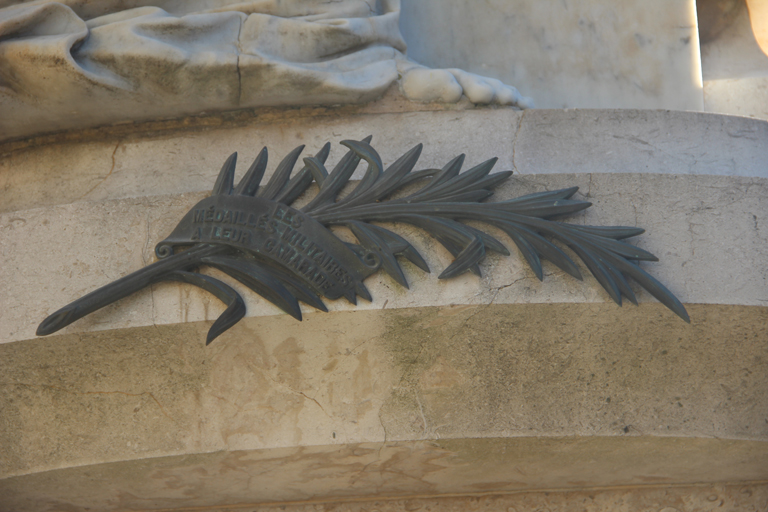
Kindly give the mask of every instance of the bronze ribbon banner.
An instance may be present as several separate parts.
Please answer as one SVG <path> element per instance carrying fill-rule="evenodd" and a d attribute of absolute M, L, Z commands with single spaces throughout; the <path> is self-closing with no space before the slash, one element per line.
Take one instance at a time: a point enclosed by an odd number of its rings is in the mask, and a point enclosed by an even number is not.
<path fill-rule="evenodd" d="M 275 265 L 287 271 L 329 299 L 348 298 L 353 302 L 358 285 L 367 277 L 378 269 L 378 258 L 372 253 L 367 254 L 365 260 L 368 264 L 324 226 L 299 210 L 277 202 L 258 197 L 231 195 L 215 195 L 202 200 L 188 212 L 170 236 L 158 244 L 158 256 L 169 254 L 168 246 L 190 245 L 202 243 L 224 244 L 250 252 L 266 263 Z"/>

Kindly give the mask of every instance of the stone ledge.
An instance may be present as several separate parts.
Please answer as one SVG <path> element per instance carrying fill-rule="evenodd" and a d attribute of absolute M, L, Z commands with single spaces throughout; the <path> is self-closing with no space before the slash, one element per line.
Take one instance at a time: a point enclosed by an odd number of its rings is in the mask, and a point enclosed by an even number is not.
<path fill-rule="evenodd" d="M 724 115 L 671 111 L 613 110 L 516 110 L 503 108 L 404 112 L 311 110 L 300 114 L 266 114 L 242 123 L 224 123 L 184 130 L 178 127 L 155 132 L 108 135 L 101 139 L 67 140 L 0 152 L 0 211 L 22 210 L 41 206 L 165 194 L 209 191 L 224 160 L 234 151 L 240 152 L 241 174 L 265 145 L 270 151 L 269 175 L 282 157 L 299 144 L 307 144 L 305 154 L 314 154 L 329 140 L 333 145 L 329 164 L 334 164 L 343 154 L 338 141 L 374 135 L 373 144 L 387 165 L 418 143 L 425 143 L 419 167 L 441 167 L 459 153 L 467 153 L 467 163 L 498 157 L 497 170 L 513 169 L 517 174 L 537 175 L 544 173 L 639 173 L 717 175 L 768 177 L 768 122 Z"/>
<path fill-rule="evenodd" d="M 739 481 L 742 486 L 758 488 L 768 475 L 765 465 L 768 443 L 706 439 L 648 438 L 551 438 L 547 439 L 470 439 L 358 444 L 211 453 L 188 456 L 146 459 L 80 467 L 0 480 L 0 503 L 17 512 L 52 510 L 84 511 L 157 510 L 206 510 L 221 507 L 229 510 L 251 504 L 266 503 L 317 500 L 431 496 L 530 491 L 648 486 L 623 491 L 642 495 L 649 487 Z"/>
<path fill-rule="evenodd" d="M 282 122 L 286 120 L 308 118 L 319 116 L 349 116 L 370 114 L 444 111 L 512 109 L 516 107 L 476 106 L 463 96 L 459 102 L 450 104 L 436 103 L 422 103 L 409 100 L 401 93 L 398 84 L 393 84 L 380 99 L 365 104 L 319 105 L 299 105 L 292 107 L 260 107 L 208 112 L 181 117 L 162 118 L 156 116 L 154 120 L 144 121 L 129 121 L 89 128 L 73 129 L 23 137 L 14 137 L 0 136 L 0 154 L 15 151 L 26 148 L 43 146 L 51 144 L 89 142 L 118 138 L 134 137 L 141 138 L 162 136 L 175 133 L 246 126 L 253 124 Z"/>
<path fill-rule="evenodd" d="M 698 512 L 719 507 L 730 512 L 761 512 L 768 501 L 768 484 L 762 481 L 737 484 L 729 483 L 665 486 L 646 485 L 641 487 L 597 488 L 570 491 L 556 490 L 527 491 L 499 494 L 492 493 L 404 498 L 373 498 L 336 501 L 319 500 L 226 506 L 175 508 L 174 512 L 411 512 L 421 510 L 436 512 L 464 512 L 468 510 L 482 510 L 488 512 L 542 511 L 573 512 L 608 512 L 623 511 Z"/>
<path fill-rule="evenodd" d="M 3 412 L 0 427 L 0 478 L 105 462 L 222 451 L 284 449 L 315 446 L 429 440 L 568 436 L 638 438 L 638 443 L 656 443 L 658 437 L 731 439 L 757 442 L 762 447 L 768 439 L 768 364 L 768 307 L 689 305 L 693 324 L 686 324 L 653 303 L 621 312 L 612 304 L 493 305 L 342 312 L 309 315 L 301 324 L 286 315 L 245 319 L 208 347 L 203 344 L 208 322 L 62 335 L 0 345 L 0 408 Z"/>

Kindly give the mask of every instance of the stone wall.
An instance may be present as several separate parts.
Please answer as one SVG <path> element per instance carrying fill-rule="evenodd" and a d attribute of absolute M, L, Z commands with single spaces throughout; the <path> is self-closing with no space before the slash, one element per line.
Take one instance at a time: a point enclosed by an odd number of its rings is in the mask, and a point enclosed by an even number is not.
<path fill-rule="evenodd" d="M 401 30 L 408 46 L 408 56 L 431 67 L 457 67 L 499 79 L 518 88 L 522 94 L 533 98 L 538 108 L 630 108 L 702 110 L 703 102 L 695 0 L 648 0 L 640 2 L 610 2 L 590 0 L 564 0 L 556 3 L 515 0 L 495 0 L 480 2 L 467 2 L 460 0 L 402 0 Z"/>
<path fill-rule="evenodd" d="M 289 506 L 346 510 L 484 507 L 491 510 L 569 509 L 583 502 L 597 510 L 627 509 L 759 510 L 765 503 L 768 420 L 766 385 L 768 219 L 767 122 L 711 114 L 622 110 L 531 110 L 409 105 L 391 97 L 370 106 L 259 112 L 100 129 L 9 143 L 0 148 L 2 255 L 0 302 L 0 403 L 0 503 L 10 510 L 252 509 L 257 504 L 311 502 Z M 431 275 L 404 263 L 409 291 L 381 272 L 365 281 L 374 299 L 354 306 L 330 301 L 328 314 L 306 308 L 300 324 L 243 287 L 249 316 L 206 348 L 205 332 L 224 307 L 213 297 L 180 284 L 158 284 L 82 319 L 54 336 L 36 339 L 34 329 L 44 317 L 71 300 L 153 261 L 152 249 L 192 205 L 207 194 L 222 162 L 232 151 L 240 151 L 242 170 L 265 144 L 273 162 L 302 142 L 312 154 L 329 140 L 334 144 L 330 165 L 340 158 L 338 141 L 372 134 L 385 166 L 419 141 L 425 145 L 419 167 L 440 166 L 462 151 L 470 164 L 498 155 L 497 170 L 514 170 L 513 178 L 497 189 L 499 198 L 576 185 L 593 206 L 570 222 L 603 225 L 638 225 L 648 230 L 635 243 L 659 256 L 660 262 L 642 264 L 685 303 L 693 322 L 689 326 L 638 288 L 639 307 L 614 305 L 591 276 L 580 282 L 545 264 L 544 281 L 538 281 L 506 237 L 512 256 L 491 255 L 481 266 L 482 277 L 466 274 L 447 281 L 435 278 L 452 257 L 421 231 L 397 228 L 428 259 Z"/>

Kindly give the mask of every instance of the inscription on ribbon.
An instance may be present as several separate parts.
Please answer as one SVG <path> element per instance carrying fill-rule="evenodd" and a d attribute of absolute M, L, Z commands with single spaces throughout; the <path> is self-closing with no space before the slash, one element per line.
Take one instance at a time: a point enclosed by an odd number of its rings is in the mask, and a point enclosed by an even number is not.
<path fill-rule="evenodd" d="M 162 244 L 224 243 L 254 253 L 287 270 L 329 298 L 334 299 L 355 293 L 355 281 L 361 281 L 376 269 L 365 265 L 358 256 L 315 220 L 298 210 L 286 205 L 257 197 L 214 196 L 203 200 L 187 214 L 176 229 Z"/>

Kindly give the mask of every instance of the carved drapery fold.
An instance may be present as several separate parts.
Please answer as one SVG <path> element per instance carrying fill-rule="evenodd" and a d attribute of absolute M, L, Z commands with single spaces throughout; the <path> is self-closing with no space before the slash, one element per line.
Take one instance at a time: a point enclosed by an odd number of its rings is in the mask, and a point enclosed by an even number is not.
<path fill-rule="evenodd" d="M 382 3 L 353 0 L 334 2 L 265 0 L 248 2 L 216 1 L 175 2 L 171 0 L 82 2 L 28 2 L 0 8 L 0 136 L 7 138 L 108 123 L 188 115 L 202 112 L 262 106 L 351 103 L 370 101 L 381 95 L 398 77 L 396 59 L 402 59 L 405 48 L 398 26 L 399 2 Z"/>

